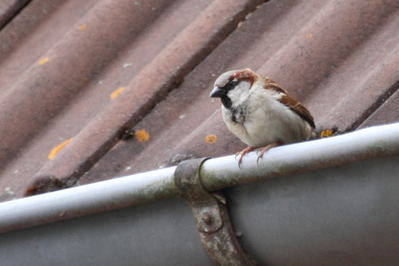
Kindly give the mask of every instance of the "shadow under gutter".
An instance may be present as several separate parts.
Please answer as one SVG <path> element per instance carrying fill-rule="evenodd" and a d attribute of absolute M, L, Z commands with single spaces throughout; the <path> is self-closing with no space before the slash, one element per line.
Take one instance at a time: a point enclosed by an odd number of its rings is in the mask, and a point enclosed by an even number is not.
<path fill-rule="evenodd" d="M 247 155 L 239 169 L 233 155 L 205 161 L 200 171 L 204 187 L 211 191 L 232 187 L 226 190 L 231 219 L 240 236 L 240 241 L 249 255 L 262 264 L 277 265 L 399 265 L 399 177 L 399 123 L 364 129 L 340 136 L 273 148 L 257 165 L 255 153 Z M 200 244 L 191 212 L 182 200 L 176 198 L 178 191 L 173 182 L 174 167 L 114 179 L 36 196 L 0 203 L 0 258 L 2 265 L 52 265 L 56 262 L 60 265 L 124 265 L 210 265 L 209 261 Z M 274 179 L 277 175 L 288 177 Z"/>

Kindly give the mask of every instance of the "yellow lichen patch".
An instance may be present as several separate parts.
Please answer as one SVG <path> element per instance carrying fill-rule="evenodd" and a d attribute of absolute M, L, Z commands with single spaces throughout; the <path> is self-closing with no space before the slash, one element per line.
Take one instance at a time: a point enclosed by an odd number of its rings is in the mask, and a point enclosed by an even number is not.
<path fill-rule="evenodd" d="M 326 129 L 328 130 L 324 130 L 320 132 L 320 137 L 322 138 L 332 136 L 334 133 L 334 131 L 330 129 Z"/>
<path fill-rule="evenodd" d="M 113 99 L 117 98 L 126 88 L 125 87 L 121 87 L 119 88 L 113 92 L 111 93 L 110 98 Z"/>
<path fill-rule="evenodd" d="M 47 57 L 40 59 L 38 63 L 40 65 L 42 65 L 48 62 L 49 60 L 49 58 Z"/>
<path fill-rule="evenodd" d="M 142 142 L 146 142 L 150 140 L 150 135 L 146 130 L 142 129 L 141 130 L 137 130 L 134 132 L 134 136 L 137 141 Z"/>
<path fill-rule="evenodd" d="M 309 33 L 305 35 L 305 37 L 308 41 L 309 40 L 313 39 L 313 34 L 311 33 Z"/>
<path fill-rule="evenodd" d="M 73 139 L 74 138 L 70 138 L 66 140 L 59 144 L 51 150 L 49 154 L 48 153 L 48 158 L 49 160 L 53 160 L 59 152 L 67 146 Z"/>
<path fill-rule="evenodd" d="M 211 135 L 207 135 L 205 138 L 205 142 L 207 143 L 211 143 L 212 144 L 216 142 L 217 140 L 217 136 L 212 134 L 209 134 Z"/>
<path fill-rule="evenodd" d="M 82 24 L 80 25 L 79 25 L 78 29 L 83 31 L 84 30 L 88 29 L 87 28 L 87 25 L 86 24 Z"/>

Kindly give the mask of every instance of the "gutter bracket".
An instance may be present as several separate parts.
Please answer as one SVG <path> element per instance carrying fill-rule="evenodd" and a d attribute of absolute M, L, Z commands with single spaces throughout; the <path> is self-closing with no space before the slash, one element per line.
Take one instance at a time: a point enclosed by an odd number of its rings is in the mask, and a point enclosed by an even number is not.
<path fill-rule="evenodd" d="M 174 183 L 180 192 L 180 196 L 185 199 L 192 208 L 193 214 L 196 220 L 197 229 L 203 246 L 212 260 L 218 265 L 245 265 L 249 266 L 257 264 L 253 260 L 249 258 L 241 247 L 231 224 L 224 196 L 220 192 L 212 193 L 208 192 L 202 184 L 199 172 L 202 165 L 205 160 L 209 159 L 209 157 L 199 159 L 187 160 L 180 163 L 176 168 L 174 176 Z"/>

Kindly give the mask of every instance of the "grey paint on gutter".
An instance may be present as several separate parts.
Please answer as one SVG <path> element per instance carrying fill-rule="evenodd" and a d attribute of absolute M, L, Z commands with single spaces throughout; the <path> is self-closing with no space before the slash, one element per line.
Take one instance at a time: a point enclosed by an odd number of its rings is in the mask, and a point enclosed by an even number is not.
<path fill-rule="evenodd" d="M 241 243 L 245 249 L 264 265 L 282 265 L 286 266 L 307 265 L 339 266 L 346 265 L 399 265 L 399 156 L 369 160 L 321 170 L 269 180 L 237 187 L 228 191 L 231 213 L 236 229 L 242 232 Z"/>
<path fill-rule="evenodd" d="M 399 199 L 398 156 L 370 160 L 348 164 L 333 168 L 322 169 L 308 173 L 277 178 L 227 189 L 227 198 L 235 227 L 242 234 L 240 240 L 247 252 L 259 262 L 265 265 L 318 265 L 399 265 L 399 259 Z M 181 200 L 176 198 L 158 201 L 116 210 L 0 234 L 0 257 L 1 265 L 9 266 L 16 265 L 162 265 L 211 265 L 199 242 L 190 208 Z"/>
<path fill-rule="evenodd" d="M 0 266 L 88 266 L 92 265 L 98 266 L 151 265 L 212 265 L 202 247 L 195 228 L 195 223 L 191 213 L 191 209 L 182 201 L 178 199 L 169 199 L 161 201 L 154 202 L 88 216 L 81 217 L 26 229 L 18 230 L 0 235 Z"/>
<path fill-rule="evenodd" d="M 340 136 L 312 141 L 278 147 L 270 150 L 263 160 L 256 162 L 257 157 L 255 153 L 250 154 L 245 157 L 240 170 L 234 156 L 229 156 L 212 159 L 205 162 L 201 170 L 202 181 L 205 187 L 210 190 L 215 190 L 240 184 L 267 179 L 288 174 L 306 172 L 311 170 L 341 165 L 349 162 L 384 156 L 399 154 L 399 123 L 388 125 L 368 128 Z M 0 203 L 0 232 L 3 232 L 70 218 L 81 216 L 143 203 L 150 201 L 177 196 L 178 192 L 173 182 L 174 167 L 162 169 L 109 180 L 26 198 Z"/>
<path fill-rule="evenodd" d="M 236 229 L 243 234 L 241 240 L 245 249 L 260 262 L 276 265 L 399 265 L 399 229 L 399 175 L 399 123 L 386 126 L 375 127 L 332 138 L 280 147 L 270 151 L 257 166 L 255 154 L 245 157 L 242 169 L 238 168 L 233 156 L 229 156 L 205 161 L 201 172 L 206 186 L 212 190 L 257 180 L 258 182 L 227 189 L 227 195 Z M 0 234 L 0 261 L 5 265 L 119 265 L 208 265 L 209 262 L 200 245 L 190 210 L 181 200 L 172 198 L 177 194 L 172 181 L 173 168 L 159 170 L 8 202 L 0 203 L 0 230 L 7 233 Z M 32 226 L 77 216 L 82 217 L 35 227 Z M 288 176 L 271 179 L 283 175 Z M 117 208 L 122 209 L 105 212 Z M 93 213 L 97 215 L 84 216 Z"/>

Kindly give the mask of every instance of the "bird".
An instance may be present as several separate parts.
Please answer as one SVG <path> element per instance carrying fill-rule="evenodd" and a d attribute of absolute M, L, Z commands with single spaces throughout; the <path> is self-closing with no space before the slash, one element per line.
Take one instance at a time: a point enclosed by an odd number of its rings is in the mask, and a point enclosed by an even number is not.
<path fill-rule="evenodd" d="M 271 79 L 260 75 L 248 68 L 228 71 L 220 75 L 215 82 L 209 97 L 220 98 L 222 104 L 221 109 L 223 120 L 229 130 L 237 137 L 248 146 L 244 149 L 236 154 L 236 159 L 239 155 L 238 166 L 240 167 L 244 156 L 251 151 L 258 150 L 257 163 L 268 150 L 279 145 L 283 145 L 312 139 L 316 137 L 314 118 L 308 110 L 277 83 Z"/>

